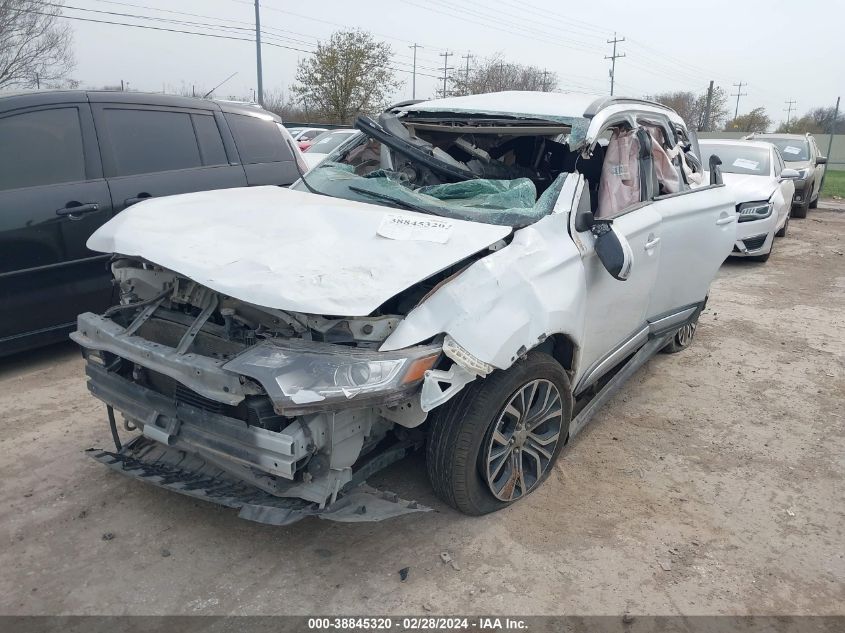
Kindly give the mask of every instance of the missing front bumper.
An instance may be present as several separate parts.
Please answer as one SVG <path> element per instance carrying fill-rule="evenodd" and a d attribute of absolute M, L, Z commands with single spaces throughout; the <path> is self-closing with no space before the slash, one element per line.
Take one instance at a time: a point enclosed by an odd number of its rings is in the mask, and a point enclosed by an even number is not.
<path fill-rule="evenodd" d="M 415 502 L 401 499 L 393 493 L 379 491 L 364 484 L 351 488 L 348 492 L 339 494 L 335 502 L 323 507 L 300 499 L 276 497 L 235 478 L 198 456 L 166 446 L 142 436 L 136 438 L 116 452 L 96 448 L 88 449 L 88 455 L 117 472 L 171 491 L 238 510 L 240 518 L 276 526 L 289 525 L 309 516 L 343 522 L 379 521 L 415 512 L 426 512 L 432 509 Z"/>

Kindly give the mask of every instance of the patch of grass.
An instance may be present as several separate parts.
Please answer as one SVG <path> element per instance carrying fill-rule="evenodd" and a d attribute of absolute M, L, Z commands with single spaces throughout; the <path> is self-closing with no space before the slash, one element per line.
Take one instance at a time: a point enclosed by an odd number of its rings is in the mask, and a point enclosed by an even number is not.
<path fill-rule="evenodd" d="M 821 192 L 821 197 L 827 197 L 838 196 L 845 199 L 845 171 L 836 171 L 828 169 L 825 177 L 823 190 Z"/>

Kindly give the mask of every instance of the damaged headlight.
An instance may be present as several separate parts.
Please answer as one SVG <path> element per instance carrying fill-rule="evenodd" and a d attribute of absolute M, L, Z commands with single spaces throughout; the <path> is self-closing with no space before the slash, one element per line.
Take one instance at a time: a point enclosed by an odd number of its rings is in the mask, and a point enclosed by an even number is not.
<path fill-rule="evenodd" d="M 295 416 L 306 410 L 337 408 L 350 405 L 360 406 L 402 399 L 417 388 L 426 371 L 434 366 L 441 352 L 440 345 L 418 346 L 394 352 L 383 352 L 316 342 L 284 340 L 274 340 L 261 343 L 247 350 L 225 365 L 224 369 L 253 378 L 262 385 L 276 406 L 277 412 Z"/>
<path fill-rule="evenodd" d="M 739 205 L 738 210 L 739 215 L 738 222 L 744 222 L 762 219 L 769 217 L 772 213 L 772 206 L 771 202 L 747 202 Z"/>

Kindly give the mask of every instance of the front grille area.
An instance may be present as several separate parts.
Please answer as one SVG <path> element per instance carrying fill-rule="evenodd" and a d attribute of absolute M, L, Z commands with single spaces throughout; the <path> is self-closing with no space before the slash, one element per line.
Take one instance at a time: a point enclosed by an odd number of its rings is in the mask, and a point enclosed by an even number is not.
<path fill-rule="evenodd" d="M 185 404 L 203 410 L 222 415 L 227 415 L 226 408 L 232 408 L 224 404 L 205 397 L 184 386 L 180 383 L 176 383 L 174 397 L 177 404 Z"/>
<path fill-rule="evenodd" d="M 767 234 L 763 234 L 761 235 L 748 238 L 742 240 L 747 250 L 751 251 L 760 249 L 764 244 L 767 238 Z"/>
<path fill-rule="evenodd" d="M 229 405 L 205 397 L 182 384 L 172 378 L 145 368 L 143 373 L 144 377 L 142 381 L 143 385 L 175 401 L 177 405 L 185 405 L 220 415 L 241 420 L 250 425 L 277 432 L 285 428 L 293 420 L 276 414 L 269 396 L 263 395 L 249 395 L 240 403 L 236 406 Z"/>

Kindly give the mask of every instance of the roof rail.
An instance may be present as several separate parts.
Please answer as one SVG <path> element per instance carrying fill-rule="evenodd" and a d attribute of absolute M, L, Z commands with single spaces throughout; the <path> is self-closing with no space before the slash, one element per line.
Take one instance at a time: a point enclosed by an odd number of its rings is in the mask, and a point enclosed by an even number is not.
<path fill-rule="evenodd" d="M 601 110 L 612 105 L 629 103 L 633 104 L 650 105 L 672 111 L 672 109 L 665 105 L 651 100 L 626 97 L 617 97 L 611 96 L 609 97 L 601 97 L 592 102 L 583 115 L 586 118 L 592 118 Z"/>

